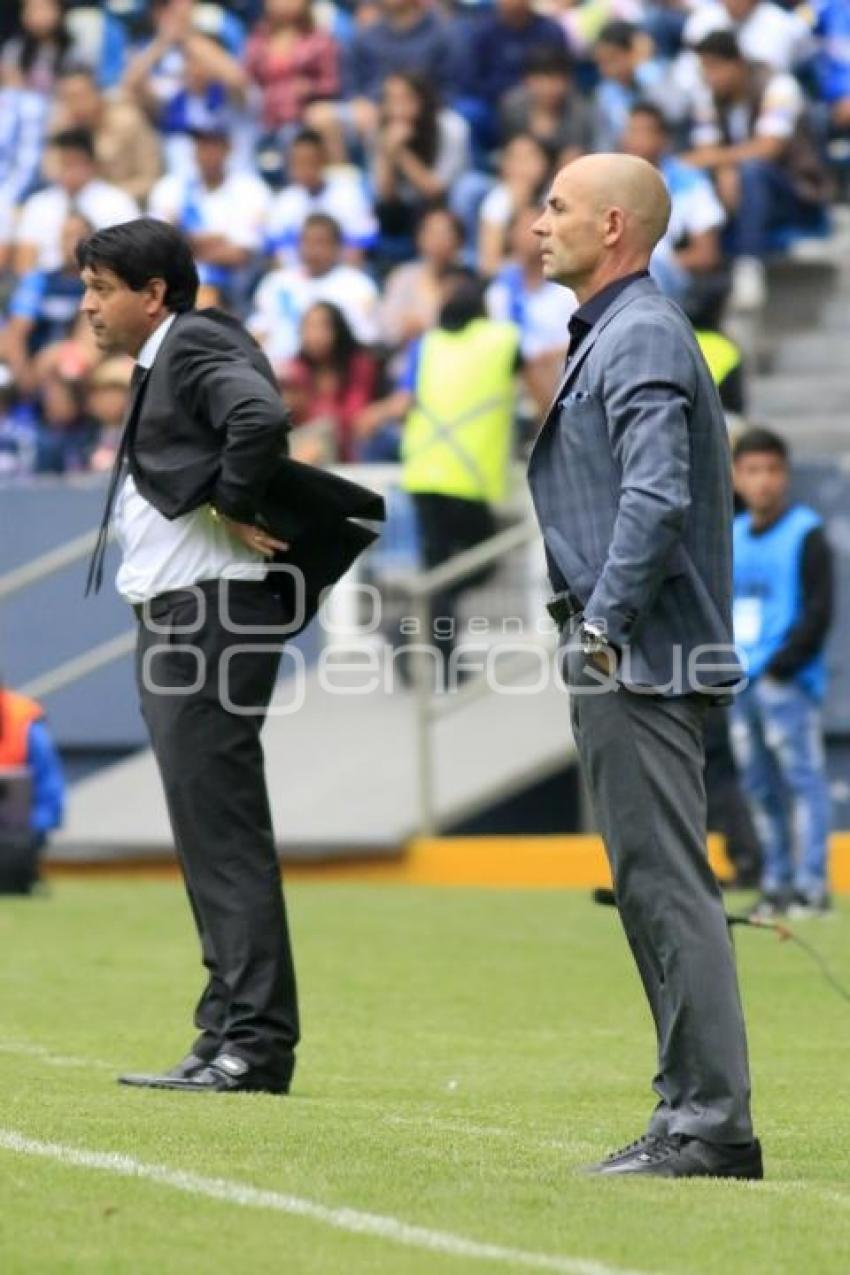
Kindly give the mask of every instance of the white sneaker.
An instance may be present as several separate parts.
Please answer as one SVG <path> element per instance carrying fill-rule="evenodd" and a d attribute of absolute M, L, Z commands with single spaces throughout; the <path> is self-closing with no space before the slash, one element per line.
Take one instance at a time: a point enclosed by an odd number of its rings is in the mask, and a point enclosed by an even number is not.
<path fill-rule="evenodd" d="M 763 309 L 766 302 L 766 279 L 764 263 L 760 259 L 752 257 L 739 257 L 734 262 L 732 272 L 732 287 L 730 301 L 730 308 L 737 312 L 749 312 Z"/>

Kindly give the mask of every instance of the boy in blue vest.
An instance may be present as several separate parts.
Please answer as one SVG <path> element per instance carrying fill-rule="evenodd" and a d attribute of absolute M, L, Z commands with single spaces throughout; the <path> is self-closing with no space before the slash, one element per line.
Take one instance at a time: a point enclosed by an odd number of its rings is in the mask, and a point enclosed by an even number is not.
<path fill-rule="evenodd" d="M 748 687 L 736 698 L 732 714 L 732 739 L 744 789 L 751 801 L 764 853 L 760 899 L 753 912 L 759 917 L 819 915 L 829 911 L 827 864 L 830 811 L 820 712 L 827 679 L 823 648 L 832 615 L 832 556 L 820 517 L 811 508 L 789 501 L 789 453 L 785 441 L 767 428 L 753 428 L 740 435 L 733 449 L 735 488 L 744 508 L 734 522 L 734 618 L 736 643 L 749 673 Z"/>

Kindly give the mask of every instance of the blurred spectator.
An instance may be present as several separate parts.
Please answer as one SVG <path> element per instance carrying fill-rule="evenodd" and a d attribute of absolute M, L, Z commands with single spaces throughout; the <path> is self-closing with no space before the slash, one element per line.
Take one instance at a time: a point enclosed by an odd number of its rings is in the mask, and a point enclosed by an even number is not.
<path fill-rule="evenodd" d="M 334 218 L 342 230 L 347 259 L 353 263 L 360 262 L 365 251 L 373 246 L 377 237 L 377 222 L 361 176 L 353 172 L 328 169 L 325 143 L 316 131 L 304 130 L 295 136 L 289 147 L 286 185 L 274 198 L 269 209 L 266 227 L 266 248 L 283 265 L 297 259 L 298 240 L 305 220 L 312 212 L 323 212 Z"/>
<path fill-rule="evenodd" d="M 829 910 L 828 873 L 829 798 L 820 713 L 827 679 L 823 648 L 832 618 L 832 553 L 820 517 L 812 510 L 789 499 L 788 449 L 782 438 L 767 429 L 749 429 L 737 441 L 733 451 L 735 488 L 745 507 L 734 524 L 734 602 L 735 640 L 750 675 L 746 689 L 734 698 L 731 737 L 745 792 L 751 801 L 764 852 L 761 899 L 755 914 L 770 918 L 789 910 L 818 915 Z"/>
<path fill-rule="evenodd" d="M 478 265 L 481 274 L 488 278 L 494 276 L 506 261 L 508 248 L 508 232 L 512 219 L 525 208 L 539 206 L 549 184 L 553 165 L 552 155 L 538 140 L 528 135 L 520 134 L 511 139 L 503 149 L 500 164 L 500 180 L 489 192 L 480 204 L 478 223 Z"/>
<path fill-rule="evenodd" d="M 791 228 L 801 231 L 821 226 L 824 206 L 832 186 L 807 123 L 803 93 L 794 77 L 745 60 L 733 33 L 720 31 L 706 37 L 697 48 L 706 88 L 700 100 L 692 136 L 694 149 L 684 157 L 689 164 L 712 172 L 722 202 L 731 215 L 729 246 L 736 258 L 733 279 L 733 302 L 739 309 L 757 309 L 765 303 L 764 258 L 777 247 L 776 231 Z"/>
<path fill-rule="evenodd" d="M 132 361 L 124 355 L 106 357 L 92 371 L 88 379 L 86 395 L 86 413 L 97 427 L 97 443 L 89 458 L 89 468 L 98 472 L 109 472 L 113 467 L 128 404 Z"/>
<path fill-rule="evenodd" d="M 21 7 L 21 33 L 7 41 L 0 52 L 0 74 L 5 85 L 29 89 L 49 98 L 53 91 L 56 78 L 63 66 L 71 59 L 73 43 L 68 29 L 61 0 L 23 0 Z"/>
<path fill-rule="evenodd" d="M 280 370 L 280 378 L 284 400 L 292 412 L 296 426 L 312 425 L 330 427 L 323 439 L 317 432 L 306 451 L 297 432 L 292 439 L 294 456 L 312 463 L 323 463 L 333 460 L 348 462 L 357 459 L 357 447 L 353 430 L 355 419 L 378 395 L 380 366 L 375 356 L 358 344 L 341 310 L 334 305 L 322 301 L 311 306 L 302 319 L 300 349 L 294 358 Z"/>
<path fill-rule="evenodd" d="M 32 195 L 23 205 L 15 236 L 14 271 L 21 276 L 37 268 L 48 273 L 62 266 L 62 229 L 71 210 L 78 211 L 96 229 L 130 220 L 140 215 L 137 204 L 124 190 L 98 178 L 92 133 L 84 129 L 70 129 L 53 135 L 50 140 L 55 182 Z"/>
<path fill-rule="evenodd" d="M 199 31 L 196 26 L 197 13 L 191 4 L 178 0 L 157 0 L 152 7 L 154 38 L 130 60 L 123 81 L 124 90 L 146 111 L 163 138 L 165 163 L 168 170 L 185 173 L 191 165 L 187 137 L 194 128 L 225 127 L 244 135 L 248 126 L 238 113 L 245 100 L 248 78 L 240 61 L 217 40 Z M 254 130 L 250 129 L 250 136 L 233 136 L 234 148 L 241 157 L 253 150 Z"/>
<path fill-rule="evenodd" d="M 62 823 L 65 789 L 61 763 L 46 723 L 42 706 L 35 701 L 0 684 L 0 772 L 22 770 L 28 772 L 31 784 L 29 822 L 24 841 L 0 847 L 3 860 L 3 889 L 18 892 L 29 892 L 38 877 L 38 856 L 45 845 L 49 834 Z M 17 858 L 15 880 L 10 879 L 11 856 L 14 851 Z"/>
<path fill-rule="evenodd" d="M 441 110 L 428 77 L 416 72 L 390 74 L 384 82 L 378 127 L 374 139 L 371 168 L 380 238 L 379 251 L 392 261 L 410 255 L 416 222 L 426 206 L 442 199 L 451 186 L 470 165 L 469 130 L 465 121 L 453 111 Z"/>
<path fill-rule="evenodd" d="M 789 71 L 801 65 L 814 52 L 810 27 L 801 15 L 788 11 L 792 6 L 783 7 L 771 0 L 703 0 L 689 17 L 683 32 L 683 43 L 693 50 L 709 35 L 719 31 L 731 32 L 735 36 L 742 55 L 749 60 L 765 64 L 778 71 Z"/>
<path fill-rule="evenodd" d="M 584 61 L 592 55 L 593 47 L 602 28 L 613 21 L 625 21 L 633 24 L 646 23 L 654 8 L 645 4 L 643 0 L 555 0 L 554 9 L 565 33 L 568 45 L 574 55 Z M 670 12 L 667 5 L 678 6 L 679 0 L 661 0 L 661 4 Z"/>
<path fill-rule="evenodd" d="M 745 372 L 742 349 L 722 328 L 723 312 L 727 293 L 719 289 L 692 290 L 685 299 L 684 308 L 694 328 L 694 334 L 718 390 L 722 406 L 727 413 L 740 416 L 746 411 L 746 391 Z"/>
<path fill-rule="evenodd" d="M 501 100 L 500 111 L 502 138 L 507 141 L 517 134 L 531 135 L 565 163 L 593 148 L 593 115 L 587 100 L 578 91 L 575 84 L 571 59 L 561 50 L 545 47 L 532 49 L 525 60 L 522 81 Z"/>
<path fill-rule="evenodd" d="M 663 292 L 681 303 L 704 282 L 708 287 L 717 288 L 717 275 L 722 263 L 720 232 L 727 218 L 708 176 L 672 155 L 672 140 L 670 128 L 661 110 L 649 103 L 632 107 L 621 143 L 621 150 L 646 160 L 658 168 L 663 176 L 671 198 L 671 213 L 667 231 L 652 256 L 649 270 Z"/>
<path fill-rule="evenodd" d="M 7 245 L 11 237 L 11 210 L 30 193 L 36 183 L 41 165 L 47 115 L 47 104 L 43 96 L 30 90 L 7 86 L 0 89 L 0 218 L 5 219 L 6 225 L 0 232 L 0 244 Z"/>
<path fill-rule="evenodd" d="M 516 374 L 520 361 L 518 332 L 514 324 L 492 321 L 485 316 L 483 286 L 469 271 L 455 267 L 446 274 L 439 325 L 413 346 L 402 387 L 383 404 L 383 416 L 405 417 L 402 438 L 402 486 L 413 495 L 421 537 L 423 565 L 429 569 L 495 534 L 494 505 L 505 498 L 512 451 L 516 397 Z M 487 571 L 431 598 L 431 632 L 417 636 L 419 641 L 432 642 L 437 656 L 436 682 L 441 688 L 454 680 L 449 660 L 456 638 L 456 603 L 461 592 L 484 581 Z M 381 417 L 373 412 L 370 424 Z"/>
<path fill-rule="evenodd" d="M 626 126 L 630 110 L 639 101 L 650 101 L 660 106 L 669 114 L 676 112 L 668 66 L 656 57 L 653 42 L 646 32 L 627 22 L 615 21 L 602 27 L 594 47 L 594 56 L 600 78 L 595 94 L 595 149 L 604 152 L 616 151 Z"/>
<path fill-rule="evenodd" d="M 34 386 L 32 360 L 45 346 L 68 337 L 78 318 L 80 302 L 84 291 L 76 259 L 76 248 L 81 239 L 93 230 L 91 224 L 78 213 L 72 212 L 65 220 L 61 233 L 61 264 L 57 269 L 49 271 L 35 269 L 22 277 L 10 300 L 7 321 L 0 330 L 0 356 L 10 368 L 17 389 L 24 394 L 32 393 Z"/>
<path fill-rule="evenodd" d="M 83 129 L 90 131 L 93 137 L 99 177 L 122 189 L 140 204 L 145 201 L 162 168 L 159 139 L 145 116 L 136 104 L 127 98 L 107 96 L 99 90 L 93 71 L 83 67 L 71 66 L 62 73 L 58 81 L 56 109 L 52 123 L 54 130 Z"/>
<path fill-rule="evenodd" d="M 342 232 L 337 222 L 326 214 L 316 212 L 306 219 L 301 233 L 298 264 L 270 272 L 261 281 L 254 297 L 254 310 L 247 324 L 273 364 L 279 364 L 296 354 L 300 343 L 299 329 L 302 318 L 310 306 L 319 301 L 328 301 L 340 309 L 359 342 L 370 346 L 377 338 L 378 291 L 372 279 L 364 271 L 343 262 Z"/>
<path fill-rule="evenodd" d="M 227 166 L 230 144 L 228 132 L 219 126 L 193 132 L 196 175 L 184 177 L 167 173 L 151 191 L 149 207 L 151 215 L 181 228 L 187 235 L 197 262 L 201 284 L 205 291 L 198 304 L 223 304 L 239 310 L 246 308 L 254 279 L 253 264 L 264 242 L 266 219 L 270 202 L 270 191 L 259 178 L 245 172 L 228 173 Z"/>
<path fill-rule="evenodd" d="M 565 36 L 558 23 L 535 12 L 531 0 L 495 0 L 492 9 L 471 21 L 464 35 L 463 81 L 461 88 L 463 111 L 472 124 L 478 142 L 487 149 L 499 141 L 497 127 L 502 97 L 519 85 L 526 69 L 527 60 L 534 50 L 547 49 L 565 57 L 568 51 Z"/>
<path fill-rule="evenodd" d="M 548 407 L 564 362 L 568 339 L 568 323 L 577 303 L 571 290 L 544 279 L 539 242 L 531 229 L 539 216 L 539 207 L 527 207 L 514 214 L 509 233 L 510 261 L 504 265 L 488 288 L 486 295 L 487 314 L 493 319 L 512 323 L 518 328 L 525 380 L 539 413 Z"/>
<path fill-rule="evenodd" d="M 384 286 L 380 312 L 381 339 L 391 348 L 397 348 L 414 339 L 436 324 L 441 303 L 443 278 L 449 267 L 458 263 L 464 238 L 462 224 L 448 209 L 437 207 L 425 212 L 420 220 L 416 236 L 417 259 L 397 266 L 388 276 Z"/>
<path fill-rule="evenodd" d="M 127 0 L 123 0 L 125 7 L 125 13 L 120 15 L 115 11 L 118 7 L 114 0 L 107 0 L 107 4 L 95 5 L 86 0 L 66 0 L 66 20 L 72 40 L 72 65 L 84 65 L 93 69 L 98 85 L 105 90 L 111 90 L 119 84 L 126 65 L 130 35 L 125 16 Z"/>
<path fill-rule="evenodd" d="M 381 17 L 357 27 L 343 60 L 343 101 L 336 103 L 318 103 L 307 109 L 305 122 L 325 137 L 331 162 L 344 163 L 347 157 L 349 144 L 366 141 L 374 135 L 379 123 L 379 104 L 385 80 L 389 74 L 411 71 L 418 72 L 432 84 L 435 93 L 443 100 L 449 101 L 457 88 L 457 62 L 454 33 L 448 23 L 437 16 L 427 0 L 378 0 L 375 6 Z"/>
<path fill-rule="evenodd" d="M 25 478 L 35 472 L 37 456 L 37 422 L 31 409 L 19 399 L 9 367 L 0 361 L 0 479 Z"/>
<path fill-rule="evenodd" d="M 331 35 L 316 26 L 311 0 L 265 0 L 263 21 L 249 37 L 244 64 L 248 75 L 262 90 L 262 118 L 265 129 L 274 131 L 297 128 L 308 105 L 313 101 L 334 98 L 339 94 L 338 46 Z"/>
<path fill-rule="evenodd" d="M 850 134 L 850 4 L 845 0 L 815 0 L 815 20 L 814 31 L 819 43 L 816 65 L 820 95 L 827 108 L 828 116 L 827 132 L 840 136 Z"/>
<path fill-rule="evenodd" d="M 87 400 L 89 378 L 98 361 L 98 356 L 87 321 L 79 319 L 70 337 L 45 347 L 33 361 L 34 398 L 37 424 L 37 445 L 36 472 L 62 474 L 87 470 L 98 441 L 98 424 L 88 415 Z"/>

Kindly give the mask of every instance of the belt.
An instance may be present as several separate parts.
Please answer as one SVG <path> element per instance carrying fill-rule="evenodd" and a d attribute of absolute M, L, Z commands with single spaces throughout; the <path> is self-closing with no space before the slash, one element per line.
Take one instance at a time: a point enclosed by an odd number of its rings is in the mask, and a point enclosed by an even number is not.
<path fill-rule="evenodd" d="M 143 620 L 146 608 L 149 615 L 154 619 L 181 603 L 197 600 L 198 589 L 206 596 L 217 596 L 222 584 L 226 584 L 228 591 L 236 593 L 270 588 L 268 580 L 252 580 L 215 578 L 200 581 L 189 587 L 164 591 L 141 603 L 130 604 L 137 620 Z"/>
<path fill-rule="evenodd" d="M 547 602 L 546 609 L 558 628 L 561 629 L 571 620 L 582 614 L 584 610 L 584 603 L 568 589 L 560 592 Z"/>

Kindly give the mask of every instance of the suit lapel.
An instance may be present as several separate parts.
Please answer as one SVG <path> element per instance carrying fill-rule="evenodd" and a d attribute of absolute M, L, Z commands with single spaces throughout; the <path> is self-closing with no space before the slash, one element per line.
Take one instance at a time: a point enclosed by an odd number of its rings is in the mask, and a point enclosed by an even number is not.
<path fill-rule="evenodd" d="M 649 278 L 636 281 L 624 290 L 609 307 L 585 338 L 574 358 L 569 361 L 543 418 L 543 422 L 533 445 L 529 458 L 529 464 L 540 439 L 553 417 L 556 406 L 575 378 L 601 333 L 623 308 L 641 296 L 657 291 L 655 284 Z"/>

